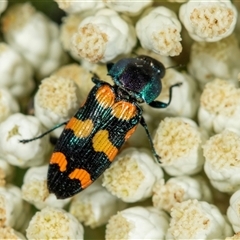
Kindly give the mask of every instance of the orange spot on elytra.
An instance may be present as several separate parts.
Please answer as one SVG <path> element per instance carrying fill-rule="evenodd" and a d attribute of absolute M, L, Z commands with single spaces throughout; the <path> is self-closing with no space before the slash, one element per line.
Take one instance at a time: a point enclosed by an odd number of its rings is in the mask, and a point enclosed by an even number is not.
<path fill-rule="evenodd" d="M 94 125 L 91 119 L 88 119 L 84 121 L 78 119 L 74 117 L 70 119 L 65 128 L 65 129 L 69 129 L 73 130 L 75 136 L 81 138 L 88 137 L 91 133 L 94 126 Z"/>
<path fill-rule="evenodd" d="M 137 127 L 137 125 L 135 126 L 128 131 L 125 136 L 125 141 L 126 141 L 130 138 L 128 137 L 132 137 L 131 136 L 135 131 Z"/>
<path fill-rule="evenodd" d="M 85 170 L 83 169 L 79 169 L 77 168 L 69 174 L 69 178 L 74 179 L 78 179 L 80 181 L 82 189 L 83 188 L 85 188 L 91 184 L 92 182 L 90 174 Z"/>
<path fill-rule="evenodd" d="M 50 162 L 50 164 L 58 164 L 59 167 L 61 172 L 64 172 L 66 169 L 67 164 L 67 160 L 64 154 L 60 152 L 54 152 L 51 157 Z"/>
<path fill-rule="evenodd" d="M 99 88 L 96 94 L 96 98 L 98 102 L 103 108 L 107 108 L 112 106 L 114 103 L 115 99 L 115 95 L 111 88 L 107 85 L 103 85 L 103 86 Z"/>
<path fill-rule="evenodd" d="M 92 140 L 92 144 L 93 144 L 94 151 L 99 152 L 104 152 L 107 156 L 109 160 L 110 161 L 112 161 L 114 159 L 118 152 L 118 150 L 111 142 L 108 138 L 109 136 L 109 134 L 107 130 L 99 130 L 94 136 Z"/>
<path fill-rule="evenodd" d="M 115 103 L 112 108 L 112 114 L 119 119 L 128 120 L 129 120 L 134 117 L 137 113 L 137 111 L 136 106 L 131 103 L 123 101 L 118 101 L 120 102 Z"/>

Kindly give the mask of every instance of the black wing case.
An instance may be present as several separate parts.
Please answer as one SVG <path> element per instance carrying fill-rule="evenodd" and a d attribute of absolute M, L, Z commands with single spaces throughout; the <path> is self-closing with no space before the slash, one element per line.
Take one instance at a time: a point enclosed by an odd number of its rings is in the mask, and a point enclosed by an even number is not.
<path fill-rule="evenodd" d="M 54 152 L 51 158 L 48 173 L 48 178 L 47 182 L 49 191 L 53 193 L 59 198 L 65 198 L 70 197 L 84 189 L 97 179 L 112 162 L 121 147 L 134 131 L 142 115 L 142 110 L 137 106 L 125 100 L 118 100 L 113 87 L 106 83 L 102 83 L 96 85 L 91 91 L 85 103 L 69 121 L 61 135 L 55 147 Z"/>

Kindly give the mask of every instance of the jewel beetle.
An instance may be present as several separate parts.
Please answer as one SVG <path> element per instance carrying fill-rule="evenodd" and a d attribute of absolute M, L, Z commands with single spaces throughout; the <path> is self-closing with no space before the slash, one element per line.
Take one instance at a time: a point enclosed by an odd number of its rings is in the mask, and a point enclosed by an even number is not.
<path fill-rule="evenodd" d="M 141 55 L 135 58 L 124 58 L 115 63 L 111 63 L 107 64 L 108 73 L 111 77 L 114 84 L 112 85 L 101 80 L 94 74 L 92 80 L 95 85 L 91 90 L 83 106 L 80 107 L 76 113 L 70 120 L 59 125 L 37 137 L 25 140 L 19 142 L 26 143 L 42 137 L 57 128 L 65 124 L 66 125 L 56 144 L 52 155 L 50 161 L 47 178 L 47 185 L 50 192 L 55 194 L 57 198 L 62 199 L 73 196 L 87 187 L 101 175 L 111 164 L 120 149 L 127 140 L 134 132 L 139 123 L 144 127 L 148 138 L 155 158 L 160 162 L 160 158 L 155 151 L 151 137 L 146 123 L 142 115 L 143 111 L 140 104 L 145 102 L 152 107 L 157 108 L 166 108 L 171 102 L 173 87 L 180 86 L 181 83 L 174 84 L 169 89 L 169 101 L 166 103 L 154 100 L 159 96 L 162 87 L 161 80 L 165 74 L 165 68 L 162 63 L 148 56 Z"/>

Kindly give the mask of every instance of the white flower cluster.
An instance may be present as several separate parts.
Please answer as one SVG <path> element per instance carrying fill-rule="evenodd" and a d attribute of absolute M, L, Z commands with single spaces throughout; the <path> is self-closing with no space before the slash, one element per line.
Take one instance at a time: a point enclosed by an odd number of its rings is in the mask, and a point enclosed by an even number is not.
<path fill-rule="evenodd" d="M 202 90 L 205 86 L 205 84 L 217 78 L 221 78 L 236 83 L 238 82 L 238 77 L 240 65 L 239 59 L 240 57 L 240 51 L 237 36 L 234 34 L 217 42 L 194 42 L 191 48 L 190 61 L 188 65 L 188 70 L 193 77 L 197 80 Z"/>
<path fill-rule="evenodd" d="M 53 0 L 58 3 L 59 8 L 60 8 L 69 14 L 72 13 L 81 13 L 85 11 L 107 7 L 114 10 L 114 11 L 132 15 L 138 15 L 143 9 L 152 4 L 153 0 L 137 1 L 128 2 L 128 1 L 117 0 L 113 1 L 107 0 L 99 0 L 94 1 L 90 0 L 85 1 L 63 0 Z"/>
<path fill-rule="evenodd" d="M 19 110 L 19 105 L 15 98 L 12 95 L 9 90 L 3 87 L 4 88 L 0 88 L 0 109 L 1 113 L 0 118 L 0 122 L 4 122 L 3 121 L 12 114 L 18 112 Z"/>
<path fill-rule="evenodd" d="M 77 220 L 74 216 L 62 209 L 51 207 L 46 207 L 35 214 L 36 215 L 32 218 L 26 231 L 28 239 L 76 239 L 83 240 L 83 235 L 84 231 L 83 227 Z"/>
<path fill-rule="evenodd" d="M 117 214 L 110 218 L 109 222 L 106 228 L 106 240 L 129 239 L 163 239 L 165 235 L 169 225 L 169 218 L 167 214 L 152 207 L 145 208 L 138 206 L 136 207 L 129 208 L 119 212 Z"/>
<path fill-rule="evenodd" d="M 205 162 L 204 166 L 205 172 L 210 180 L 212 185 L 217 189 L 222 192 L 226 192 L 233 193 L 239 189 L 240 183 L 240 178 L 239 174 L 240 166 L 240 158 L 239 154 L 240 148 L 240 135 L 232 131 L 226 130 L 222 132 L 211 137 L 206 143 L 203 147 L 204 149 Z"/>
<path fill-rule="evenodd" d="M 41 78 L 49 75 L 53 71 L 66 62 L 67 57 L 63 50 L 59 40 L 59 30 L 56 24 L 40 12 L 36 11 L 33 6 L 28 3 L 23 4 L 16 4 L 9 8 L 4 15 L 1 20 L 4 37 L 9 45 L 13 47 L 17 51 L 21 54 L 32 67 L 37 77 L 41 79 Z"/>
<path fill-rule="evenodd" d="M 238 120 L 240 116 L 240 89 L 235 86 L 232 82 L 217 78 L 212 81 L 208 83 L 201 94 L 199 111 L 198 112 L 198 120 L 201 127 L 205 129 L 210 133 L 219 133 L 226 129 L 230 129 L 234 131 L 240 132 L 240 127 L 238 123 Z"/>
<path fill-rule="evenodd" d="M 161 116 L 179 116 L 189 118 L 195 118 L 199 105 L 199 101 L 200 95 L 196 81 L 193 77 L 185 72 L 179 72 L 174 69 L 168 69 L 165 75 L 162 80 L 162 91 L 160 95 L 155 99 L 162 102 L 168 102 L 169 98 L 169 90 L 170 86 L 179 82 L 182 83 L 181 87 L 172 89 L 173 94 L 172 99 L 170 106 L 166 109 L 157 109 L 150 107 L 146 106 L 145 108 L 148 113 L 159 116 L 159 113 L 161 113 Z"/>
<path fill-rule="evenodd" d="M 238 190 L 231 196 L 230 200 L 230 204 L 227 210 L 227 215 L 229 220 L 232 225 L 233 229 L 236 233 L 240 233 L 240 211 L 239 207 L 240 203 L 240 190 Z"/>
<path fill-rule="evenodd" d="M 74 13 L 87 11 L 88 10 L 101 8 L 104 6 L 103 2 L 99 1 L 94 1 L 90 0 L 84 1 L 78 1 L 60 0 L 54 0 L 62 10 L 69 14 Z"/>
<path fill-rule="evenodd" d="M 10 46 L 4 42 L 0 43 L 0 70 L 1 78 L 0 87 L 8 89 L 10 93 L 14 96 L 19 98 L 22 97 L 26 96 L 32 91 L 34 86 L 33 77 L 33 71 L 29 63 L 22 57 L 20 53 L 19 53 Z"/>
<path fill-rule="evenodd" d="M 199 41 L 215 42 L 220 40 L 230 35 L 233 31 L 237 21 L 237 12 L 236 7 L 232 4 L 230 0 L 207 0 L 209 1 L 201 0 L 189 0 L 188 2 L 182 5 L 179 12 L 179 16 L 182 22 L 190 35 L 194 40 Z"/>
<path fill-rule="evenodd" d="M 110 217 L 116 213 L 116 211 L 120 211 L 126 207 L 126 203 L 125 203 L 118 198 L 111 194 L 111 193 L 101 186 L 101 181 L 99 180 L 92 185 L 84 191 L 76 195 L 73 199 L 70 206 L 69 212 L 74 216 L 81 222 L 86 226 L 90 226 L 91 228 L 95 228 L 107 223 Z M 95 200 L 98 199 L 98 201 Z"/>
<path fill-rule="evenodd" d="M 177 18 L 176 14 L 172 11 L 167 8 L 163 7 L 158 7 L 147 11 L 136 24 L 136 32 L 142 46 L 142 47 L 150 50 L 164 56 L 173 56 L 178 55 L 182 52 L 182 47 L 180 41 L 182 40 L 180 35 L 181 29 L 181 25 Z"/>
<path fill-rule="evenodd" d="M 40 122 L 39 119 L 33 116 L 27 116 L 20 113 L 15 113 L 10 116 L 4 121 L 0 125 L 0 136 L 1 134 L 0 143 L 0 157 L 12 165 L 21 167 L 25 168 L 27 167 L 40 165 L 44 163 L 49 155 L 51 148 L 48 141 L 49 136 L 42 138 L 28 144 L 23 144 L 19 141 L 24 138 L 30 139 L 37 136 L 44 132 L 45 129 Z"/>
<path fill-rule="evenodd" d="M 221 0 L 179 0 L 157 1 L 88 0 L 84 1 L 68 0 L 56 0 L 51 7 L 49 2 L 33 3 L 15 3 L 2 0 L 0 6 L 0 239 L 104 239 L 109 240 L 130 239 L 222 239 L 231 240 L 240 239 L 240 93 L 240 49 L 239 45 L 240 23 L 237 19 L 240 11 L 239 1 Z M 159 104 L 171 102 L 167 108 L 159 109 L 147 104 L 141 104 L 148 131 L 143 123 L 126 133 L 125 140 L 135 131 L 133 135 L 122 147 L 111 165 L 98 180 L 88 170 L 92 168 L 93 153 L 100 149 L 112 149 L 108 143 L 117 144 L 111 131 L 104 146 L 99 146 L 91 136 L 84 139 L 88 153 L 85 169 L 76 169 L 76 174 L 68 174 L 70 183 L 56 181 L 56 185 L 71 188 L 78 178 L 94 183 L 82 192 L 66 199 L 59 199 L 49 191 L 49 180 L 53 176 L 48 172 L 50 159 L 63 167 L 69 159 L 51 157 L 56 140 L 67 122 L 70 131 L 74 133 L 68 121 L 85 101 L 94 84 L 90 79 L 94 76 L 113 85 L 112 78 L 108 75 L 113 63 L 122 58 L 135 57 L 139 55 L 147 55 L 163 63 L 166 69 L 161 82 L 160 95 L 154 100 Z M 62 147 L 67 151 L 72 144 L 76 144 L 76 137 L 62 143 Z M 102 158 L 97 159 L 99 172 L 104 165 Z M 148 82 L 148 69 L 142 69 Z M 98 110 L 105 114 L 104 107 L 99 104 Z M 108 127 L 99 119 L 103 131 Z M 88 129 L 92 134 L 96 129 L 94 125 Z M 89 108 L 89 112 L 94 116 L 98 113 Z M 90 100 L 98 100 L 98 95 L 93 95 Z M 121 92 L 120 99 L 129 94 Z M 57 25 L 51 18 L 59 20 Z M 137 76 L 134 71 L 131 77 Z M 77 124 L 84 125 L 81 120 Z"/>
<path fill-rule="evenodd" d="M 50 194 L 47 187 L 47 175 L 48 165 L 44 165 L 42 166 L 29 168 L 27 172 L 25 173 L 23 181 L 23 184 L 21 188 L 22 192 L 22 198 L 28 202 L 32 204 L 37 208 L 42 209 L 47 206 L 62 208 L 68 203 L 69 203 L 70 199 L 57 200 L 56 196 L 54 194 Z"/>
<path fill-rule="evenodd" d="M 195 177 L 185 176 L 181 176 L 177 177 L 173 177 L 169 179 L 165 184 L 164 180 L 158 181 L 154 186 L 153 191 L 153 195 L 152 199 L 154 207 L 160 210 L 164 210 L 170 213 L 171 210 L 176 203 L 182 202 L 189 199 L 195 199 L 203 201 L 212 202 L 212 194 L 210 189 L 206 181 L 200 176 Z"/>
<path fill-rule="evenodd" d="M 128 54 L 132 51 L 136 44 L 136 35 L 144 48 L 165 56 L 175 56 L 180 54 L 182 50 L 180 30 L 181 32 L 181 25 L 175 13 L 171 10 L 164 7 L 154 8 L 150 8 L 141 15 L 140 14 L 147 6 L 152 4 L 151 0 L 147 1 L 134 2 L 114 1 L 103 1 L 104 5 L 100 7 L 100 1 L 90 3 L 96 7 L 91 7 L 89 2 L 83 5 L 81 2 L 69 1 L 65 2 L 61 1 L 57 1 L 60 7 L 68 13 L 73 12 L 69 9 L 75 9 L 74 13 L 65 17 L 63 25 L 61 29 L 61 41 L 65 49 L 68 50 L 73 57 L 78 60 L 85 59 L 91 62 L 106 62 L 112 60 L 120 55 Z M 136 29 L 128 16 L 140 16 L 135 25 Z M 124 16 L 118 13 L 126 14 Z"/>
<path fill-rule="evenodd" d="M 53 75 L 49 77 L 42 80 L 37 93 L 34 98 L 34 102 L 35 114 L 44 126 L 48 128 L 52 128 L 59 123 L 67 121 L 69 117 L 73 115 L 79 107 L 80 97 L 79 89 L 76 84 L 72 79 L 67 77 L 65 78 L 58 75 Z M 55 134 L 59 135 L 62 129 L 58 129 Z"/>
<path fill-rule="evenodd" d="M 144 200 L 152 195 L 153 187 L 154 184 L 163 177 L 163 172 L 154 161 L 152 154 L 149 150 L 143 149 L 127 148 L 120 154 L 118 156 L 116 160 L 109 169 L 106 170 L 103 175 L 103 186 L 105 186 L 109 192 L 126 202 L 135 202 Z"/>
<path fill-rule="evenodd" d="M 166 118 L 162 121 L 161 121 L 155 135 L 154 139 L 154 145 L 156 150 L 158 154 L 161 158 L 162 165 L 165 171 L 169 174 L 173 176 L 190 175 L 197 173 L 201 171 L 204 163 L 204 159 L 202 149 L 202 144 L 205 139 L 205 135 L 201 132 L 197 125 L 193 120 L 184 118 Z"/>
<path fill-rule="evenodd" d="M 87 17 L 80 22 L 77 33 L 73 34 L 72 39 L 72 46 L 75 53 L 83 58 L 85 58 L 91 62 L 107 62 L 113 59 L 117 56 L 121 54 L 127 54 L 131 52 L 136 43 L 136 38 L 133 26 L 127 22 L 131 21 L 129 20 L 126 21 L 120 17 L 120 15 L 113 10 L 107 9 L 101 9 L 96 13 L 92 16 Z"/>
<path fill-rule="evenodd" d="M 177 204 L 172 208 L 171 213 L 171 217 L 168 230 L 166 235 L 166 239 L 212 239 L 214 238 L 219 239 L 223 239 L 227 236 L 231 236 L 232 232 L 231 227 L 217 207 L 204 201 L 199 201 L 195 199 L 191 199 Z"/>

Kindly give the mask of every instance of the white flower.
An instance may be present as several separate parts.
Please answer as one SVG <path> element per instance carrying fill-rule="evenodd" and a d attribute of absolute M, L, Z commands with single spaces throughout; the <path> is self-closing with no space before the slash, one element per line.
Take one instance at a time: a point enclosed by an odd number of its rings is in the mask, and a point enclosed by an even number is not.
<path fill-rule="evenodd" d="M 160 122 L 158 129 L 157 129 L 153 140 L 156 151 L 161 158 L 162 166 L 167 173 L 173 176 L 190 175 L 199 172 L 202 168 L 204 161 L 201 145 L 205 138 L 204 134 L 200 130 L 197 125 L 193 120 L 185 118 L 166 118 Z"/>
<path fill-rule="evenodd" d="M 157 60 L 162 63 L 165 67 L 169 67 L 177 65 L 176 64 L 170 56 L 163 56 L 151 51 L 151 50 L 146 49 L 141 47 L 139 47 L 135 50 L 135 54 L 140 55 L 146 55 L 151 57 Z"/>
<path fill-rule="evenodd" d="M 115 214 L 126 206 L 121 200 L 114 196 L 101 186 L 101 182 L 97 181 L 82 192 L 76 195 L 73 199 L 70 206 L 69 212 L 76 217 L 79 221 L 84 223 L 84 225 L 89 226 L 93 228 L 106 224 L 110 217 Z"/>
<path fill-rule="evenodd" d="M 38 92 L 35 94 L 34 100 L 35 114 L 45 127 L 49 129 L 53 127 L 58 124 L 62 123 L 68 120 L 72 117 L 79 107 L 80 102 L 79 97 L 80 96 L 78 87 L 72 79 L 68 77 L 66 78 L 57 75 L 53 75 L 41 81 Z M 54 134 L 58 136 L 62 131 L 63 129 L 62 127 L 55 130 Z"/>
<path fill-rule="evenodd" d="M 19 229 L 23 229 L 25 228 L 30 216 L 30 210 L 29 206 L 26 202 L 25 203 L 21 197 L 21 190 L 16 186 L 9 184 L 8 184 L 4 187 L 0 187 L 0 225 L 3 226 L 8 226 L 13 227 L 18 230 Z"/>
<path fill-rule="evenodd" d="M 238 190 L 231 196 L 230 200 L 230 204 L 227 210 L 227 216 L 233 228 L 234 232 L 240 232 L 240 207 L 239 209 L 240 203 L 240 190 Z"/>
<path fill-rule="evenodd" d="M 143 149 L 127 148 L 120 153 L 117 157 L 115 162 L 111 166 L 111 167 L 104 172 L 103 177 L 103 186 L 114 195 L 120 198 L 125 202 L 133 202 L 140 201 L 152 195 L 153 186 L 157 180 L 163 178 L 163 174 L 162 170 L 155 161 L 151 152 L 147 149 Z"/>
<path fill-rule="evenodd" d="M 46 16 L 41 13 L 36 11 L 32 5 L 28 3 L 24 4 L 16 4 L 11 6 L 7 11 L 2 19 L 3 31 L 4 36 L 9 45 L 10 45 L 23 55 L 25 59 L 29 62 L 34 69 L 38 78 L 42 79 L 41 78 L 46 76 L 56 69 L 61 65 L 66 62 L 67 59 L 65 54 L 63 51 L 59 38 L 59 30 L 56 24 L 48 19 Z"/>
<path fill-rule="evenodd" d="M 182 22 L 187 30 L 189 34 L 194 40 L 199 41 L 215 42 L 220 40 L 230 35 L 233 31 L 236 24 L 237 18 L 237 11 L 235 7 L 230 0 L 207 0 L 209 1 L 201 0 L 190 0 L 181 6 L 179 12 L 179 17 Z"/>
<path fill-rule="evenodd" d="M 153 203 L 153 206 L 160 210 L 162 209 L 168 212 L 170 212 L 172 208 L 176 203 L 184 201 L 190 199 L 195 199 L 203 201 L 212 202 L 212 194 L 210 189 L 206 181 L 202 177 L 198 177 L 180 176 L 181 177 L 176 177 L 170 178 L 164 185 L 164 179 L 156 183 L 153 189 L 153 195 L 152 199 Z"/>
<path fill-rule="evenodd" d="M 203 201 L 192 200 L 188 200 L 181 203 L 176 203 L 171 212 L 170 226 L 166 235 L 166 239 L 206 239 L 223 239 L 227 236 L 232 235 L 232 230 L 230 226 L 221 213 L 217 207 L 213 205 Z"/>
<path fill-rule="evenodd" d="M 8 117 L 12 114 L 18 112 L 19 110 L 19 105 L 17 101 L 14 98 L 8 89 L 0 88 L 0 123 L 4 121 Z"/>
<path fill-rule="evenodd" d="M 28 227 L 26 231 L 28 239 L 75 239 L 82 240 L 84 232 L 82 225 L 78 222 L 76 218 L 69 213 L 62 209 L 55 208 L 51 207 L 47 207 L 42 210 L 34 215 L 30 222 Z"/>
<path fill-rule="evenodd" d="M 40 122 L 36 117 L 32 116 L 28 116 L 18 113 L 16 113 L 7 118 L 5 121 L 0 124 L 0 157 L 4 159 L 14 166 L 24 167 L 35 166 L 42 164 L 43 162 L 47 160 L 49 154 L 50 146 L 48 139 L 48 135 L 43 138 L 24 144 L 18 141 L 25 139 L 29 139 L 40 135 L 44 130 Z"/>
<path fill-rule="evenodd" d="M 8 89 L 15 97 L 23 97 L 28 95 L 32 90 L 34 86 L 33 77 L 33 71 L 29 63 L 25 61 L 23 57 L 16 51 L 5 43 L 0 43 L 0 74 L 1 76 L 0 87 L 4 87 Z"/>
<path fill-rule="evenodd" d="M 240 67 L 240 50 L 238 44 L 238 38 L 233 34 L 217 42 L 212 43 L 206 42 L 196 42 L 192 44 L 190 55 L 190 61 L 188 65 L 188 70 L 192 76 L 194 76 L 199 83 L 202 90 L 205 84 L 217 78 L 227 79 L 232 81 L 236 83 Z"/>
<path fill-rule="evenodd" d="M 180 54 L 182 50 L 182 46 L 180 42 L 182 40 L 180 35 L 181 29 L 181 25 L 177 18 L 176 14 L 171 10 L 167 8 L 163 7 L 156 7 L 148 11 L 139 20 L 136 25 L 136 32 L 142 46 L 142 47 L 150 50 L 161 55 L 168 56 L 175 56 Z"/>
<path fill-rule="evenodd" d="M 50 194 L 47 187 L 47 175 L 48 165 L 44 165 L 44 166 L 37 167 L 33 167 L 29 168 L 24 177 L 22 188 L 22 198 L 27 201 L 34 205 L 37 209 L 42 209 L 47 206 L 62 208 L 71 200 L 71 198 L 65 199 L 57 199 L 55 195 L 54 194 Z"/>
<path fill-rule="evenodd" d="M 236 133 L 231 131 L 226 130 L 211 137 L 206 143 L 203 147 L 204 151 L 204 155 L 206 160 L 205 162 L 204 169 L 212 185 L 220 191 L 232 193 L 240 188 L 240 173 L 239 175 L 240 168 L 240 135 Z"/>
<path fill-rule="evenodd" d="M 105 65 L 93 64 L 88 62 L 91 66 L 86 66 L 86 62 L 84 62 L 85 65 L 80 65 L 75 63 L 63 66 L 51 75 L 53 76 L 57 76 L 57 78 L 71 79 L 72 80 L 77 84 L 78 88 L 77 94 L 78 100 L 78 106 L 80 106 L 86 99 L 89 93 L 94 86 L 95 85 L 92 81 L 91 79 L 93 76 L 92 72 L 98 75 L 100 79 L 104 79 L 104 81 L 112 84 L 113 82 L 111 77 L 107 75 L 107 69 Z"/>
<path fill-rule="evenodd" d="M 82 12 L 84 13 L 85 11 L 89 10 L 102 8 L 104 7 L 104 3 L 100 0 L 95 1 L 91 0 L 78 1 L 74 0 L 54 0 L 62 10 L 69 14 L 73 13 Z"/>
<path fill-rule="evenodd" d="M 0 226 L 0 233 L 1 239 L 22 240 L 26 240 L 26 238 L 22 235 L 23 234 L 19 232 L 8 226 L 2 227 L 4 226 Z"/>
<path fill-rule="evenodd" d="M 128 15 L 134 16 L 139 14 L 142 10 L 150 5 L 152 5 L 153 1 L 153 0 L 135 1 L 130 1 L 114 0 L 116 1 L 108 0 L 103 0 L 103 1 L 107 7 L 112 9 L 118 12 L 121 12 Z"/>
<path fill-rule="evenodd" d="M 101 9 L 94 15 L 86 18 L 79 24 L 78 32 L 73 35 L 72 40 L 73 49 L 77 54 L 91 62 L 96 62 L 100 61 L 104 63 L 113 59 L 121 54 L 129 54 L 136 43 L 136 37 L 134 29 L 132 25 L 129 21 L 120 17 L 115 11 L 108 9 Z"/>
<path fill-rule="evenodd" d="M 0 3 L 0 16 L 2 12 L 4 12 L 7 7 L 8 3 L 8 0 L 1 0 Z"/>
<path fill-rule="evenodd" d="M 132 239 L 130 240 L 139 239 L 165 239 L 165 235 L 168 228 L 169 222 L 169 217 L 164 211 L 160 211 L 152 207 L 145 208 L 138 206 L 137 207 L 133 207 L 126 209 L 111 217 L 107 225 L 106 230 L 105 239 L 107 240 Z"/>
<path fill-rule="evenodd" d="M 0 159 L 0 186 L 5 186 L 6 182 L 9 182 L 13 177 L 14 169 L 15 168 L 6 161 L 2 159 Z"/>
<path fill-rule="evenodd" d="M 162 83 L 162 90 L 160 94 L 155 100 L 160 101 L 166 103 L 168 102 L 170 97 L 169 94 L 169 88 L 173 85 L 177 83 L 182 83 L 181 85 L 173 88 L 172 91 L 172 99 L 170 104 L 167 108 L 159 109 L 148 106 L 145 107 L 147 111 L 155 116 L 159 119 L 159 115 L 163 118 L 165 116 L 177 116 L 189 118 L 195 118 L 199 103 L 200 92 L 196 89 L 198 88 L 195 80 L 191 76 L 186 73 L 182 73 L 177 71 L 173 69 L 167 69 L 165 75 L 161 81 Z"/>
<path fill-rule="evenodd" d="M 214 81 L 207 83 L 201 95 L 200 102 L 200 106 L 198 114 L 198 121 L 200 126 L 205 129 L 210 133 L 220 133 L 225 129 L 229 129 L 235 131 L 240 131 L 239 118 L 240 120 L 240 90 L 236 87 L 231 82 L 219 79 L 215 79 Z"/>
<path fill-rule="evenodd" d="M 82 60 L 82 59 L 72 48 L 72 36 L 78 31 L 78 27 L 82 20 L 87 17 L 95 14 L 96 10 L 94 8 L 94 10 L 82 12 L 82 13 L 71 14 L 63 18 L 62 21 L 63 21 L 60 27 L 60 40 L 62 44 L 64 50 L 68 51 L 73 58 L 78 61 Z"/>
<path fill-rule="evenodd" d="M 78 87 L 76 93 L 78 101 L 77 107 L 79 107 L 86 99 L 88 95 L 91 90 L 95 85 L 92 81 L 93 73 L 97 74 L 98 75 L 100 79 L 104 79 L 104 82 L 109 82 L 107 83 L 113 84 L 112 78 L 111 77 L 107 75 L 107 68 L 105 64 L 99 64 L 91 63 L 83 60 L 81 65 L 74 63 L 66 65 L 63 66 L 53 73 L 51 77 L 54 76 L 60 79 L 60 78 L 64 78 L 65 80 L 63 81 L 67 82 L 69 81 L 65 79 L 70 79 L 74 81 Z M 48 80 L 46 80 L 50 82 L 52 81 Z M 59 81 L 61 85 L 61 81 L 59 80 Z M 65 94 L 63 93 L 58 93 L 61 94 Z M 72 92 L 70 90 L 70 89 L 68 91 Z M 72 100 L 74 103 L 73 99 Z M 70 118 L 70 113 L 69 116 Z"/>
<path fill-rule="evenodd" d="M 240 238 L 240 232 L 239 232 L 234 235 L 230 237 L 225 238 L 225 240 L 239 240 Z"/>
<path fill-rule="evenodd" d="M 91 90 L 90 85 L 92 86 L 96 85 L 90 80 L 93 76 L 93 72 L 94 73 L 101 79 L 105 82 L 107 82 L 113 85 L 113 81 L 111 76 L 110 75 L 106 75 L 108 74 L 108 70 L 106 65 L 105 64 L 97 63 L 93 63 L 86 61 L 88 60 L 83 59 L 81 62 L 81 66 L 85 69 L 85 71 L 91 72 L 91 77 L 88 78 L 88 80 L 82 81 L 81 91 L 87 84 L 88 88 L 88 92 Z"/>

